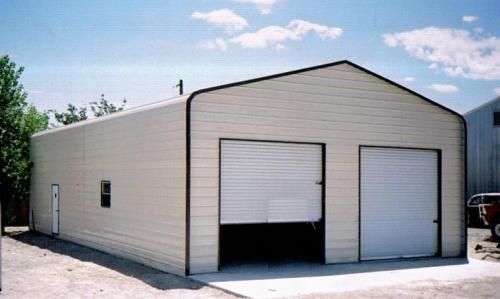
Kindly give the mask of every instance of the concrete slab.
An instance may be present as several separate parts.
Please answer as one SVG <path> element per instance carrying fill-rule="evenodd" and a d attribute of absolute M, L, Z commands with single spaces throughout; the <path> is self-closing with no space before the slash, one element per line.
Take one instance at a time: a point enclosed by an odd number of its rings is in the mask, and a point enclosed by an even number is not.
<path fill-rule="evenodd" d="M 451 283 L 463 280 L 488 277 L 500 277 L 500 263 L 458 258 L 430 258 L 426 259 L 366 262 L 347 264 L 323 265 L 307 263 L 293 263 L 278 265 L 259 264 L 255 265 L 224 267 L 221 272 L 215 273 L 192 275 L 192 279 L 211 285 L 245 297 L 260 298 L 285 297 L 314 294 L 337 293 L 351 291 L 364 290 L 377 287 L 385 287 L 411 283 L 417 285 L 423 284 L 427 281 Z"/>

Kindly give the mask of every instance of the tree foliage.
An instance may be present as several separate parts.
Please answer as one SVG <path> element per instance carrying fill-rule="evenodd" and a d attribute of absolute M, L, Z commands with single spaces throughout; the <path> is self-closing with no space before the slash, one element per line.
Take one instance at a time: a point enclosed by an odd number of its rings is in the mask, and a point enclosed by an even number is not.
<path fill-rule="evenodd" d="M 50 110 L 54 115 L 55 119 L 61 124 L 66 125 L 88 119 L 87 112 L 88 110 L 86 106 L 80 107 L 79 108 L 72 104 L 68 104 L 66 111 L 62 112 L 58 112 L 55 110 Z M 92 112 L 94 117 L 98 117 L 111 114 L 117 112 L 123 111 L 124 107 L 126 103 L 126 99 L 123 99 L 121 105 L 117 106 L 111 103 L 106 100 L 104 94 L 102 94 L 99 102 L 95 101 L 89 102 L 90 109 Z"/>
<path fill-rule="evenodd" d="M 7 208 L 12 201 L 27 199 L 29 194 L 29 184 L 31 163 L 29 159 L 30 142 L 30 138 L 33 133 L 47 128 L 49 118 L 47 114 L 38 112 L 34 106 L 28 104 L 26 100 L 27 96 L 22 84 L 19 81 L 23 71 L 22 67 L 17 68 L 16 64 L 6 55 L 0 57 L 0 199 L 2 206 L 2 226 L 9 221 L 12 216 L 7 213 Z"/>
<path fill-rule="evenodd" d="M 60 113 L 54 110 L 50 110 L 50 112 L 53 112 L 56 120 L 64 125 L 66 125 L 87 119 L 87 114 L 86 116 L 87 109 L 86 107 L 82 107 L 78 108 L 74 105 L 70 104 L 68 104 L 67 110 L 63 112 Z"/>
<path fill-rule="evenodd" d="M 94 114 L 95 117 L 98 117 L 110 114 L 117 112 L 123 111 L 124 107 L 126 103 L 126 99 L 122 99 L 122 103 L 120 106 L 116 106 L 105 99 L 104 94 L 102 94 L 99 102 L 89 102 L 91 110 Z"/>

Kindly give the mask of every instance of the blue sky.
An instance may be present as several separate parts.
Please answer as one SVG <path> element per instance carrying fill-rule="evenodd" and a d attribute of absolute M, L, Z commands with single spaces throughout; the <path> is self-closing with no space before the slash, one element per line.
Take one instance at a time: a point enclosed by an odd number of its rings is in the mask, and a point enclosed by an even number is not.
<path fill-rule="evenodd" d="M 135 1 L 0 1 L 0 54 L 8 54 L 17 64 L 26 67 L 22 81 L 29 95 L 28 99 L 41 109 L 64 109 L 67 103 L 81 104 L 98 98 L 102 92 L 113 102 L 127 97 L 129 107 L 176 96 L 175 85 L 180 78 L 184 79 L 186 91 L 344 59 L 348 59 L 392 80 L 400 83 L 459 112 L 464 112 L 500 94 L 500 3 L 496 1 L 379 1 L 260 0 Z"/>

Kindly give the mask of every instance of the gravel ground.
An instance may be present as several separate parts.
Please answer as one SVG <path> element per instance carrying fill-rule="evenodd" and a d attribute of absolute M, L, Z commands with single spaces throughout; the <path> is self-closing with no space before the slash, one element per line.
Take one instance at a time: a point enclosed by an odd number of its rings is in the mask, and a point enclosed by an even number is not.
<path fill-rule="evenodd" d="M 72 243 L 54 239 L 36 232 L 18 231 L 10 229 L 9 235 L 2 238 L 2 298 L 156 298 L 235 298 L 221 291 L 182 277 L 168 274 L 134 262 L 94 250 Z"/>
<path fill-rule="evenodd" d="M 493 242 L 491 237 L 491 233 L 490 229 L 470 228 L 468 230 L 468 253 L 469 257 L 489 261 L 500 262 L 500 249 L 496 246 L 500 246 L 499 243 Z"/>
<path fill-rule="evenodd" d="M 201 284 L 186 278 L 164 273 L 128 260 L 116 257 L 68 242 L 56 239 L 37 233 L 11 228 L 2 239 L 2 280 L 3 286 L 2 297 L 7 298 L 140 298 L 236 298 L 230 294 Z M 397 298 L 401 297 L 422 298 L 499 298 L 500 286 L 498 279 L 483 278 L 472 280 L 448 283 L 428 281 L 388 288 L 378 288 L 362 291 L 322 295 L 308 295 L 300 298 Z M 496 243 L 491 242 L 489 230 L 470 228 L 469 233 L 469 257 L 500 262 L 500 249 L 496 249 Z M 474 250 L 477 244 L 483 247 L 478 250 Z"/>

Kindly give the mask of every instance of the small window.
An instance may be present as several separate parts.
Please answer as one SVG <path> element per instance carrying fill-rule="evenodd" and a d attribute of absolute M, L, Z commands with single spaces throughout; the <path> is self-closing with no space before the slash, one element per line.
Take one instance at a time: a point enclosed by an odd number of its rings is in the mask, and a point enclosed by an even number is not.
<path fill-rule="evenodd" d="M 109 181 L 101 181 L 101 207 L 108 207 L 109 209 L 111 202 L 111 182 Z"/>
<path fill-rule="evenodd" d="M 500 127 L 500 111 L 496 111 L 498 112 L 494 112 L 493 118 L 494 120 L 494 126 L 496 127 Z"/>

